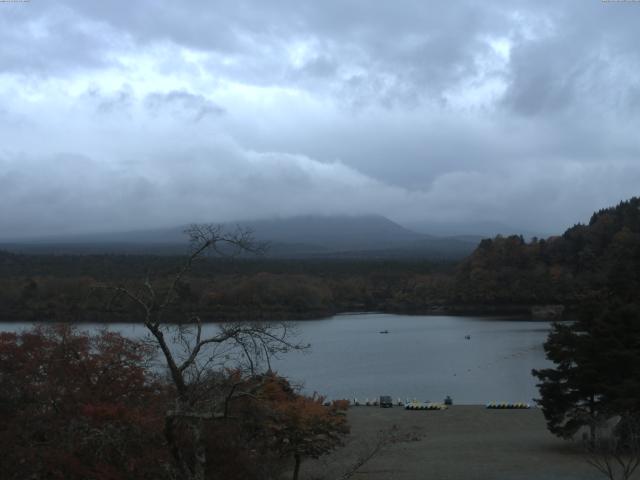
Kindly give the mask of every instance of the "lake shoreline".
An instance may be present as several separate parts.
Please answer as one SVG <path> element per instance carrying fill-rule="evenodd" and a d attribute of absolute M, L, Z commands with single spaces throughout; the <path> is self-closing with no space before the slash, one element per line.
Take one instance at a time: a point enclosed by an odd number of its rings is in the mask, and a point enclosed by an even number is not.
<path fill-rule="evenodd" d="M 574 312 L 559 305 L 472 305 L 456 304 L 446 305 L 442 304 L 423 308 L 404 307 L 376 309 L 372 310 L 350 309 L 333 310 L 327 309 L 308 311 L 274 311 L 264 310 L 257 312 L 253 310 L 243 311 L 231 311 L 219 310 L 203 311 L 201 315 L 203 323 L 226 323 L 242 321 L 257 322 L 304 321 L 321 320 L 340 315 L 377 314 L 391 314 L 413 316 L 455 316 L 504 317 L 516 321 L 543 321 L 564 320 Z M 54 318 L 50 320 L 41 320 L 48 317 L 47 312 L 29 312 L 17 317 L 13 314 L 0 320 L 7 323 L 33 322 L 44 323 L 70 323 L 81 324 L 101 323 L 108 324 L 143 323 L 136 315 L 130 313 L 110 312 L 90 312 L 70 314 L 60 318 Z M 185 322 L 173 321 L 177 324 Z"/>
<path fill-rule="evenodd" d="M 546 367 L 543 345 L 550 328 L 549 322 L 524 320 L 508 316 L 458 316 L 436 315 L 425 316 L 378 313 L 362 313 L 333 316 L 322 320 L 274 323 L 273 327 L 286 329 L 295 343 L 312 346 L 307 350 L 290 352 L 272 359 L 270 367 L 310 394 L 316 391 L 330 399 L 357 398 L 362 402 L 384 394 L 395 398 L 440 401 L 449 395 L 459 404 L 483 403 L 493 401 L 529 402 L 538 395 L 530 370 Z M 140 338 L 149 333 L 142 322 L 113 323 L 86 322 L 74 324 L 80 331 L 99 331 L 106 328 L 129 338 Z M 5 322 L 0 329 L 9 332 L 19 332 L 33 328 L 34 322 Z M 215 335 L 222 324 L 208 323 L 203 325 L 203 335 Z M 229 358 L 230 365 L 236 359 L 232 354 Z"/>

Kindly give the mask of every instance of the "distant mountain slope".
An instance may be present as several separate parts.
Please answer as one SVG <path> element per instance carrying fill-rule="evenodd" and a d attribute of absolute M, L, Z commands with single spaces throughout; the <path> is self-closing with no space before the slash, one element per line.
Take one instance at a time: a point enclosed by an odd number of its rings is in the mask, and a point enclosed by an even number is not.
<path fill-rule="evenodd" d="M 251 229 L 256 240 L 270 243 L 269 255 L 281 257 L 329 256 L 378 257 L 415 256 L 445 258 L 460 258 L 470 253 L 477 244 L 478 237 L 442 238 L 416 233 L 382 216 L 373 215 L 361 216 L 310 216 L 238 222 L 241 227 Z M 187 239 L 184 233 L 185 226 L 164 229 L 57 237 L 5 244 L 0 247 L 15 251 L 47 253 L 93 253 L 108 252 L 173 254 L 183 252 Z M 235 228 L 236 224 L 226 224 L 229 229 Z"/>
<path fill-rule="evenodd" d="M 282 243 L 294 243 L 319 246 L 323 249 L 332 250 L 363 250 L 392 248 L 409 244 L 423 238 L 423 236 L 407 229 L 382 216 L 303 216 L 280 219 L 246 222 L 242 223 L 254 232 L 256 239 Z"/>
<path fill-rule="evenodd" d="M 383 216 L 306 216 L 248 221 L 224 224 L 230 232 L 238 226 L 250 229 L 257 241 L 304 245 L 319 250 L 378 249 L 404 245 L 425 237 L 396 224 Z M 84 244 L 182 244 L 188 240 L 184 232 L 188 225 L 183 225 L 170 228 L 93 234 L 84 234 L 42 238 L 13 243 L 63 244 L 67 243 Z"/>

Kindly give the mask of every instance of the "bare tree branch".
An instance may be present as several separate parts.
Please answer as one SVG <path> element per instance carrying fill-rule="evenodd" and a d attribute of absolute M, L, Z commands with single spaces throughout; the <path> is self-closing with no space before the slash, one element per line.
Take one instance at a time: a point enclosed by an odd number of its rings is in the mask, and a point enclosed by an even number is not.
<path fill-rule="evenodd" d="M 197 261 L 211 251 L 220 256 L 236 256 L 244 253 L 261 254 L 266 248 L 266 244 L 258 244 L 253 239 L 251 231 L 238 227 L 234 232 L 228 233 L 220 226 L 210 225 L 192 225 L 184 232 L 190 237 L 190 253 L 172 278 L 167 289 L 156 289 L 148 273 L 138 291 L 123 285 L 111 286 L 102 284 L 96 288 L 106 289 L 114 293 L 109 301 L 109 308 L 122 297 L 143 314 L 142 321 L 162 353 L 165 363 L 177 392 L 176 407 L 167 412 L 165 420 L 165 436 L 179 471 L 179 477 L 191 480 L 205 480 L 206 454 L 203 437 L 203 421 L 227 417 L 230 400 L 243 396 L 251 396 L 252 392 L 241 392 L 234 386 L 219 404 L 214 391 L 219 386 L 208 367 L 228 365 L 229 358 L 244 358 L 251 374 L 255 374 L 263 359 L 271 369 L 270 357 L 292 350 L 299 350 L 308 347 L 290 341 L 290 332 L 285 324 L 239 323 L 217 325 L 216 332 L 205 336 L 202 319 L 198 314 L 187 313 L 188 324 L 174 324 L 164 321 L 164 315 L 170 307 L 174 307 L 180 295 L 179 289 Z M 190 432 L 192 451 L 188 454 L 182 451 L 176 430 L 181 424 Z M 172 331 L 176 333 L 173 340 L 164 334 Z M 183 350 L 184 357 L 174 350 L 178 347 Z M 226 346 L 220 350 L 216 346 Z"/>
<path fill-rule="evenodd" d="M 384 449 L 393 444 L 420 440 L 415 434 L 401 432 L 397 425 L 394 425 L 388 429 L 379 431 L 374 443 L 367 446 L 365 450 L 340 478 L 340 480 L 348 480 L 358 473 L 361 468 L 375 457 L 379 455 Z"/>

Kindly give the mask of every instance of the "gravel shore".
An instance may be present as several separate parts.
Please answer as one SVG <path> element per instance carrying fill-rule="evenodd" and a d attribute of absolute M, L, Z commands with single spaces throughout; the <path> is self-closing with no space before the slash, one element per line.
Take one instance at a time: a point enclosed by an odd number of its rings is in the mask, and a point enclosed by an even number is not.
<path fill-rule="evenodd" d="M 378 433 L 396 427 L 395 434 L 404 440 L 386 445 L 351 477 L 356 480 L 425 480 L 594 480 L 606 478 L 588 464 L 579 444 L 560 440 L 547 431 L 543 415 L 539 409 L 521 410 L 488 410 L 481 406 L 455 406 L 443 411 L 407 411 L 400 407 L 385 409 L 374 407 L 352 407 L 348 414 L 352 430 L 345 447 L 319 460 L 302 462 L 301 479 L 338 479 L 377 443 Z M 637 471 L 635 478 L 640 478 Z"/>

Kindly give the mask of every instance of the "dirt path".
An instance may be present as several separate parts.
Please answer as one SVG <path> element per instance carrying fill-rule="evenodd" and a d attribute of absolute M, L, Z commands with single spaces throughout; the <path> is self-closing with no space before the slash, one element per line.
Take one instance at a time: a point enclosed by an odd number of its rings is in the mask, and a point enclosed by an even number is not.
<path fill-rule="evenodd" d="M 488 410 L 480 406 L 454 406 L 446 411 L 408 411 L 401 408 L 383 409 L 375 407 L 355 407 L 348 413 L 352 431 L 345 448 L 319 461 L 308 461 L 303 464 L 301 478 L 306 479 L 339 479 L 346 470 L 376 442 L 377 432 L 396 426 L 400 434 L 413 440 L 388 445 L 376 456 L 358 470 L 352 479 L 393 480 L 596 480 L 605 478 L 587 464 L 578 445 L 560 440 L 548 433 L 540 410 Z"/>

